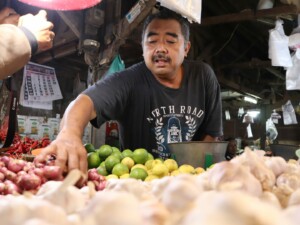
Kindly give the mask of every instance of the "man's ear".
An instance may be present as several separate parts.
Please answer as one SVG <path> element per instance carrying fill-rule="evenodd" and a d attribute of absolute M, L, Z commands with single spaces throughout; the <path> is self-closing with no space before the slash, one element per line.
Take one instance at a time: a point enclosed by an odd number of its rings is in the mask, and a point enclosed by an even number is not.
<path fill-rule="evenodd" d="M 184 49 L 185 53 L 185 56 L 186 58 L 189 51 L 191 46 L 191 42 L 189 40 L 185 45 Z"/>

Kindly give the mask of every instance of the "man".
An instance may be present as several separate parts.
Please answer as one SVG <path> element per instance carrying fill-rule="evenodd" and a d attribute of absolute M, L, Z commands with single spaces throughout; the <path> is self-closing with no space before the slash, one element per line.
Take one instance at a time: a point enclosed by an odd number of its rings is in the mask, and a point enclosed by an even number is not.
<path fill-rule="evenodd" d="M 225 155 L 226 160 L 228 160 L 228 161 L 235 157 L 237 154 L 237 142 L 235 138 L 231 137 L 228 138 L 224 140 L 229 142 L 228 143 L 227 149 Z"/>
<path fill-rule="evenodd" d="M 157 157 L 166 158 L 170 156 L 168 143 L 181 141 L 200 140 L 212 141 L 222 134 L 221 104 L 219 84 L 212 70 L 208 65 L 201 62 L 184 60 L 190 49 L 188 22 L 180 16 L 168 10 L 164 10 L 147 18 L 145 22 L 142 37 L 142 44 L 144 61 L 122 71 L 109 76 L 101 80 L 78 96 L 67 108 L 61 123 L 61 130 L 57 137 L 50 146 L 43 150 L 37 161 L 45 160 L 48 154 L 57 154 L 57 165 L 70 170 L 78 167 L 85 172 L 87 167 L 86 153 L 81 140 L 84 128 L 90 120 L 96 127 L 108 120 L 118 120 L 120 124 L 121 142 L 122 146 L 133 150 L 137 148 L 145 148 Z"/>
<path fill-rule="evenodd" d="M 51 22 L 47 21 L 47 15 L 46 11 L 42 10 L 36 15 L 29 14 L 22 16 L 18 15 L 13 9 L 6 7 L 0 11 L 0 58 L 0 79 L 3 79 L 17 71 L 23 67 L 30 59 L 33 54 L 40 50 L 41 51 L 46 50 L 52 47 L 53 45 L 54 32 L 52 31 L 53 25 Z"/>

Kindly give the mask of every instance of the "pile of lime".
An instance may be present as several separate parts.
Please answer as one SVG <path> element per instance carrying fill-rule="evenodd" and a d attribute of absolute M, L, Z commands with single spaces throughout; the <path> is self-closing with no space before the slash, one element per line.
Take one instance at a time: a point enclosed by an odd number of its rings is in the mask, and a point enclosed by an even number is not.
<path fill-rule="evenodd" d="M 108 179 L 112 179 L 113 178 L 117 179 L 132 178 L 139 179 L 144 181 L 148 181 L 161 178 L 165 176 L 175 176 L 179 174 L 185 173 L 194 174 L 199 174 L 205 171 L 204 169 L 200 167 L 194 168 L 193 166 L 185 164 L 180 166 L 178 166 L 177 162 L 173 159 L 168 159 L 164 160 L 160 158 L 154 158 L 153 155 L 143 148 L 138 148 L 134 150 L 126 149 L 120 152 L 119 148 L 111 146 L 107 144 L 101 145 L 97 150 L 92 144 L 88 143 L 84 145 L 87 152 L 87 157 L 88 165 L 89 169 L 93 168 L 97 168 L 98 173 L 104 176 Z"/>

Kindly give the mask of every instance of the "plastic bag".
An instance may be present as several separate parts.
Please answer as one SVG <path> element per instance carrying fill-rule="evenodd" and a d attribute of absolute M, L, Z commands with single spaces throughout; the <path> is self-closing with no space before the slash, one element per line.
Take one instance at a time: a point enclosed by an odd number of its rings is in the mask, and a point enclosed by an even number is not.
<path fill-rule="evenodd" d="M 244 112 L 244 108 L 242 107 L 241 106 L 238 110 L 238 118 L 241 118 L 243 116 Z"/>
<path fill-rule="evenodd" d="M 297 49 L 296 53 L 292 56 L 292 58 L 293 66 L 286 69 L 286 89 L 289 90 L 300 90 L 300 75 L 299 77 L 300 69 L 300 49 Z"/>
<path fill-rule="evenodd" d="M 273 141 L 274 140 L 277 138 L 278 134 L 278 132 L 276 128 L 274 123 L 273 123 L 271 118 L 269 118 L 266 122 L 266 135 L 269 139 Z"/>
<path fill-rule="evenodd" d="M 106 74 L 106 76 L 110 75 L 111 74 L 122 70 L 125 69 L 125 65 L 119 54 L 116 56 L 115 57 L 110 66 Z"/>
<path fill-rule="evenodd" d="M 267 9 L 273 8 L 274 2 L 274 0 L 260 0 L 258 3 L 257 8 L 258 10 Z"/>
<path fill-rule="evenodd" d="M 295 124 L 299 124 L 297 122 L 295 111 L 292 105 L 290 100 L 288 100 L 286 104 L 282 106 L 283 116 L 283 121 L 285 125 Z"/>
<path fill-rule="evenodd" d="M 291 67 L 293 65 L 292 62 L 291 56 L 289 50 L 288 44 L 289 42 L 289 38 L 285 35 L 284 31 L 283 26 L 282 27 L 283 21 L 281 20 L 277 20 L 276 23 L 275 28 L 269 31 L 269 58 L 271 59 L 272 65 L 273 66 Z"/>
<path fill-rule="evenodd" d="M 279 113 L 278 114 L 274 108 L 272 115 L 271 113 L 271 119 L 274 124 L 278 124 L 278 120 L 281 119 L 281 115 Z"/>
<path fill-rule="evenodd" d="M 300 46 L 300 33 L 296 33 L 289 36 L 289 42 L 288 44 L 289 48 L 293 49 L 291 50 L 296 50 L 298 48 L 299 50 Z"/>
<path fill-rule="evenodd" d="M 193 21 L 199 23 L 200 25 L 201 21 L 201 16 L 202 4 L 202 0 L 158 0 L 156 1 L 160 2 L 161 6 L 165 7 L 180 14 L 184 17 L 185 17 L 191 22 Z"/>
<path fill-rule="evenodd" d="M 225 110 L 225 118 L 226 120 L 230 120 L 231 119 L 230 112 L 229 110 Z"/>

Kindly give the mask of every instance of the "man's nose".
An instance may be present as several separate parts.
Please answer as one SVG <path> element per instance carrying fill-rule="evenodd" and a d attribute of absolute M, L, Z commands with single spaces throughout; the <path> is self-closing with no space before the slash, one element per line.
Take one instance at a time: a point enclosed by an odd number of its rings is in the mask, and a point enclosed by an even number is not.
<path fill-rule="evenodd" d="M 161 52 L 166 53 L 168 52 L 168 51 L 165 44 L 162 42 L 158 42 L 156 48 L 156 52 L 159 53 L 163 53 Z"/>

